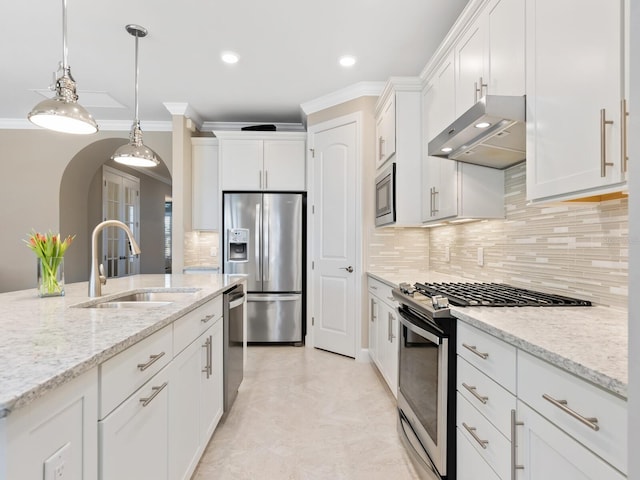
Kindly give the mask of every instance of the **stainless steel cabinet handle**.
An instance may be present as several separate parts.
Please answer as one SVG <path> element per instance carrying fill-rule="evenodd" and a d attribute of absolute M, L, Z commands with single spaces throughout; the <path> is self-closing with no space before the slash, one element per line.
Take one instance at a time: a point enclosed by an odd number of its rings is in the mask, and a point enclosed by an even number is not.
<path fill-rule="evenodd" d="M 374 299 L 371 299 L 371 313 L 370 318 L 371 316 L 371 323 L 372 321 L 373 323 L 377 316 L 376 313 L 376 303 Z"/>
<path fill-rule="evenodd" d="M 601 177 L 606 177 L 606 167 L 615 165 L 611 162 L 606 162 L 606 126 L 615 123 L 611 120 L 606 120 L 606 112 L 604 108 L 600 110 L 600 125 L 601 147 Z"/>
<path fill-rule="evenodd" d="M 378 289 L 377 286 L 371 286 L 370 288 L 373 290 L 377 290 Z"/>
<path fill-rule="evenodd" d="M 463 382 L 462 386 L 470 392 L 475 397 L 481 402 L 484 404 L 486 404 L 488 400 L 488 396 L 483 396 L 478 393 L 477 392 L 477 388 L 474 386 L 467 385 L 467 384 Z"/>
<path fill-rule="evenodd" d="M 201 321 L 202 323 L 206 323 L 210 320 L 216 315 L 214 314 L 209 314 L 211 315 L 207 315 L 201 319 Z"/>
<path fill-rule="evenodd" d="M 627 110 L 627 104 L 626 99 L 622 99 L 621 102 L 621 169 L 622 173 L 627 173 L 628 162 L 627 139 L 627 117 L 629 116 L 629 112 Z"/>
<path fill-rule="evenodd" d="M 379 138 L 379 158 L 381 161 L 384 157 L 385 156 L 384 151 L 384 147 L 385 141 L 383 137 L 381 135 Z"/>
<path fill-rule="evenodd" d="M 393 334 L 393 322 L 395 319 L 392 313 L 388 313 L 388 341 L 393 343 L 393 339 L 397 337 Z"/>
<path fill-rule="evenodd" d="M 163 350 L 161 353 L 149 356 L 149 361 L 146 363 L 142 364 L 138 364 L 137 367 L 140 371 L 144 371 L 148 368 L 154 363 L 166 354 Z"/>
<path fill-rule="evenodd" d="M 475 433 L 477 428 L 468 426 L 467 424 L 463 422 L 463 426 L 476 441 L 484 449 L 486 449 L 489 442 L 488 440 L 483 440 Z"/>
<path fill-rule="evenodd" d="M 594 417 L 585 417 L 573 410 L 567 406 L 568 402 L 565 400 L 558 400 L 545 393 L 542 397 L 563 411 L 593 430 L 597 432 L 600 428 L 598 424 L 598 419 Z"/>
<path fill-rule="evenodd" d="M 516 480 L 516 470 L 523 470 L 525 466 L 516 464 L 516 460 L 517 438 L 516 426 L 523 426 L 525 422 L 520 422 L 516 420 L 516 410 L 512 409 L 511 412 L 511 480 Z"/>
<path fill-rule="evenodd" d="M 264 188 L 265 190 L 268 189 L 268 172 L 266 169 L 264 172 Z"/>
<path fill-rule="evenodd" d="M 152 387 L 152 393 L 149 397 L 141 398 L 138 400 L 142 403 L 142 407 L 145 407 L 150 404 L 153 400 L 168 384 L 168 382 L 164 382 L 161 386 Z"/>
<path fill-rule="evenodd" d="M 462 346 L 469 350 L 476 355 L 484 359 L 487 359 L 489 355 L 488 353 L 479 352 L 476 347 L 475 345 L 469 345 L 463 342 Z"/>
<path fill-rule="evenodd" d="M 354 270 L 352 266 L 347 266 L 349 267 L 340 267 L 340 269 L 344 269 L 345 270 L 349 273 L 352 273 Z"/>
<path fill-rule="evenodd" d="M 211 334 L 208 338 L 209 347 L 208 354 L 208 360 L 207 358 L 208 366 L 208 372 L 207 377 L 208 379 L 211 375 L 212 377 L 212 352 L 213 348 L 212 341 L 212 336 Z"/>
<path fill-rule="evenodd" d="M 263 185 L 262 176 L 262 170 L 260 170 L 258 171 L 259 179 L 259 189 L 262 190 L 262 183 Z"/>
<path fill-rule="evenodd" d="M 206 377 L 208 380 L 211 374 L 211 367 L 210 363 L 211 355 L 211 336 L 206 339 L 205 344 L 201 345 L 203 346 L 201 347 L 206 349 L 205 356 L 206 354 L 206 363 L 205 367 L 201 370 L 201 372 L 206 373 Z"/>

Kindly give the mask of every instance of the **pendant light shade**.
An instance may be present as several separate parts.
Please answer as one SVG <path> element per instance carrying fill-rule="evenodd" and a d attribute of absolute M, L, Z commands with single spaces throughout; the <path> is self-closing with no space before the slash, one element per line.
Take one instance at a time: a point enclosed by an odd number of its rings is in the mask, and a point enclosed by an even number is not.
<path fill-rule="evenodd" d="M 63 58 L 60 75 L 57 79 L 55 85 L 55 94 L 53 98 L 44 100 L 36 105 L 28 115 L 28 119 L 36 125 L 52 130 L 65 133 L 82 134 L 90 134 L 98 132 L 98 126 L 90 113 L 77 102 L 78 98 L 76 91 L 76 85 L 67 62 L 67 45 L 66 32 L 67 28 L 66 11 L 66 0 L 63 0 Z"/>
<path fill-rule="evenodd" d="M 146 36 L 148 32 L 145 28 L 138 25 L 129 24 L 125 27 L 128 33 L 135 37 L 135 117 L 130 134 L 130 138 L 129 143 L 118 148 L 111 158 L 117 162 L 126 165 L 140 167 L 153 167 L 158 165 L 159 161 L 153 151 L 142 142 L 142 132 L 140 125 L 138 111 L 138 75 L 139 71 L 138 60 L 138 39 Z"/>

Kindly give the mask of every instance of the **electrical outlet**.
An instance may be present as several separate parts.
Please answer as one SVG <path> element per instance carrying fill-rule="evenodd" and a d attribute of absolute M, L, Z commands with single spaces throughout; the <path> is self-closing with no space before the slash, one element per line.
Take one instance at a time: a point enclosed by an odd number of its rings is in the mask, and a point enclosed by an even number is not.
<path fill-rule="evenodd" d="M 211 247 L 210 250 L 210 256 L 212 257 L 216 257 L 217 255 L 217 248 L 215 247 Z"/>
<path fill-rule="evenodd" d="M 67 443 L 47 459 L 44 463 L 44 480 L 65 480 L 70 479 L 71 475 L 70 470 L 71 444 Z"/>
<path fill-rule="evenodd" d="M 450 252 L 450 246 L 448 245 L 446 246 L 445 247 L 445 262 L 449 262 L 451 261 Z"/>
<path fill-rule="evenodd" d="M 478 266 L 483 266 L 484 264 L 484 251 L 483 247 L 478 247 L 477 250 L 477 262 Z"/>

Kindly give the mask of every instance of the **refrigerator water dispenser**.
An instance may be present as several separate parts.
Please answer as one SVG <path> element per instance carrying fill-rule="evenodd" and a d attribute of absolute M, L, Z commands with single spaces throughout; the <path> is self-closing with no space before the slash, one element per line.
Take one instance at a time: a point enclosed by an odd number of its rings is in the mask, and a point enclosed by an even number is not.
<path fill-rule="evenodd" d="M 235 228 L 233 229 L 229 229 L 228 234 L 228 261 L 239 262 L 244 262 L 248 261 L 248 247 L 249 229 Z"/>

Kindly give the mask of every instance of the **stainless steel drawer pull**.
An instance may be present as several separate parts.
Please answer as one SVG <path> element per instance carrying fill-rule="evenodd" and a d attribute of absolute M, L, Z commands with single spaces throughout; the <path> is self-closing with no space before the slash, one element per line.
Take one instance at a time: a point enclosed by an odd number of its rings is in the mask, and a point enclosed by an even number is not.
<path fill-rule="evenodd" d="M 214 317 L 215 317 L 215 314 L 211 314 L 202 318 L 201 321 L 202 323 L 206 323 Z"/>
<path fill-rule="evenodd" d="M 601 177 L 606 177 L 606 167 L 615 165 L 613 162 L 607 162 L 606 159 L 607 152 L 606 143 L 606 125 L 610 125 L 614 123 L 612 120 L 606 120 L 606 110 L 601 108 L 600 113 L 600 119 L 601 153 Z"/>
<path fill-rule="evenodd" d="M 489 355 L 488 353 L 479 352 L 476 346 L 474 345 L 469 345 L 463 342 L 462 346 L 469 350 L 476 355 L 482 358 L 483 359 L 487 359 Z"/>
<path fill-rule="evenodd" d="M 484 449 L 486 449 L 489 442 L 488 440 L 484 440 L 479 437 L 475 432 L 476 432 L 476 428 L 468 426 L 467 424 L 463 422 L 463 426 L 476 441 Z"/>
<path fill-rule="evenodd" d="M 579 421 L 588 427 L 595 431 L 599 431 L 598 419 L 594 417 L 585 417 L 578 413 L 573 410 L 567 406 L 568 402 L 565 400 L 557 400 L 545 393 L 542 397 L 563 411 Z"/>
<path fill-rule="evenodd" d="M 516 450 L 518 445 L 517 441 L 517 437 L 516 426 L 524 426 L 524 422 L 517 421 L 516 416 L 516 410 L 512 409 L 511 412 L 511 480 L 516 480 L 516 470 L 523 470 L 525 466 L 516 464 Z"/>
<path fill-rule="evenodd" d="M 152 394 L 148 397 L 144 398 L 140 398 L 139 400 L 142 404 L 143 408 L 150 404 L 153 400 L 168 384 L 168 382 L 165 382 L 161 385 L 156 387 L 152 387 Z"/>
<path fill-rule="evenodd" d="M 473 395 L 481 402 L 484 404 L 486 404 L 488 400 L 488 396 L 483 396 L 478 393 L 477 394 L 477 390 L 475 386 L 470 386 L 463 382 L 462 384 L 465 389 L 466 389 Z"/>
<path fill-rule="evenodd" d="M 206 373 L 206 378 L 209 379 L 212 371 L 211 366 L 211 356 L 212 338 L 213 337 L 209 336 L 201 347 L 206 349 L 206 365 L 202 368 L 201 372 Z"/>
<path fill-rule="evenodd" d="M 137 367 L 140 371 L 144 371 L 148 368 L 154 363 L 158 360 L 165 355 L 165 351 L 155 355 L 150 355 L 149 360 L 147 363 L 142 364 L 138 364 Z"/>

